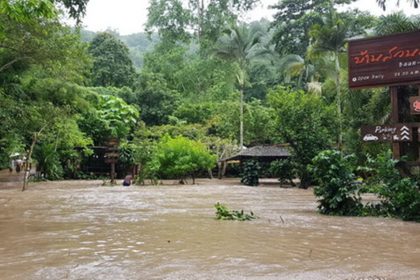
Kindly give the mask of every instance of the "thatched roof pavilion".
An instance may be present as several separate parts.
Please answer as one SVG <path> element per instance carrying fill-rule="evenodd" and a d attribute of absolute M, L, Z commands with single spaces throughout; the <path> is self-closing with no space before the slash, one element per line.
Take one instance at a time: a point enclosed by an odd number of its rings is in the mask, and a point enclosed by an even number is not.
<path fill-rule="evenodd" d="M 229 162 L 233 162 L 238 161 L 242 162 L 248 160 L 256 160 L 260 162 L 271 162 L 277 160 L 289 158 L 291 156 L 290 149 L 288 144 L 282 144 L 280 145 L 266 145 L 256 146 L 244 149 L 237 154 L 228 158 L 223 158 L 218 161 L 218 178 L 221 179 L 225 175 L 227 166 Z"/>
<path fill-rule="evenodd" d="M 219 160 L 225 162 L 229 161 L 240 160 L 239 161 L 251 159 L 262 161 L 272 161 L 280 159 L 284 159 L 290 157 L 290 150 L 288 145 L 282 144 L 284 145 L 271 145 L 255 146 L 250 148 L 244 149 L 241 152 L 231 157 Z"/>

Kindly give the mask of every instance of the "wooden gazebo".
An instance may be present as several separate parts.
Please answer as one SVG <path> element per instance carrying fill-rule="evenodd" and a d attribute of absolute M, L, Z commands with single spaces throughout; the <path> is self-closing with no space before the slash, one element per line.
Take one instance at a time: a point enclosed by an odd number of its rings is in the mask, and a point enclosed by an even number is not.
<path fill-rule="evenodd" d="M 218 177 L 221 178 L 223 177 L 226 171 L 227 164 L 230 162 L 238 161 L 242 162 L 248 160 L 256 160 L 262 162 L 269 162 L 277 160 L 289 158 L 291 156 L 290 149 L 288 144 L 281 144 L 277 145 L 266 145 L 256 146 L 244 149 L 237 154 L 228 158 L 224 158 L 219 161 L 219 172 Z"/>

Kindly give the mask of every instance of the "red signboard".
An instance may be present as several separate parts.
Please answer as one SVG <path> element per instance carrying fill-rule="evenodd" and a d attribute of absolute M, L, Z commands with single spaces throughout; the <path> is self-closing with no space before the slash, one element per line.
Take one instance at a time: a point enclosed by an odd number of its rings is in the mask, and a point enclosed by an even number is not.
<path fill-rule="evenodd" d="M 411 114 L 416 114 L 414 115 L 420 114 L 420 96 L 415 96 L 417 97 L 410 97 L 409 102 L 410 100 L 410 108 Z"/>
<path fill-rule="evenodd" d="M 350 41 L 348 50 L 349 54 L 349 87 L 354 88 L 384 86 L 420 83 L 420 31 L 408 33 L 402 33 L 388 36 L 364 39 Z"/>

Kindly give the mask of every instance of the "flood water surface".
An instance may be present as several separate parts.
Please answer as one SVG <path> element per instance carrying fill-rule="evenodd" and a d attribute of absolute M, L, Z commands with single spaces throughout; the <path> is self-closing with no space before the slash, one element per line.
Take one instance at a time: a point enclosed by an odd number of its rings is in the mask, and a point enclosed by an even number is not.
<path fill-rule="evenodd" d="M 273 187 L 243 187 L 227 181 L 206 180 L 195 186 L 121 187 L 102 187 L 100 182 L 83 181 L 44 183 L 31 185 L 28 191 L 22 193 L 17 189 L 0 189 L 0 279 L 226 279 L 326 279 L 331 280 L 420 279 L 420 224 L 382 218 L 339 217 L 323 216 L 316 212 L 316 201 L 311 190 L 289 189 Z M 259 218 L 248 222 L 216 221 L 213 204 L 220 202 L 235 210 L 253 211 Z"/>

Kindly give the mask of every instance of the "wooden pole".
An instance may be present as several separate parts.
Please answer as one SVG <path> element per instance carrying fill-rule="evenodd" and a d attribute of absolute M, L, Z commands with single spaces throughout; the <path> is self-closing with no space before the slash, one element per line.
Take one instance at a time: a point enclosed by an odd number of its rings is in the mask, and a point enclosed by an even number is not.
<path fill-rule="evenodd" d="M 22 187 L 22 191 L 25 191 L 27 187 L 29 178 L 32 159 L 32 154 L 35 146 L 37 142 L 39 137 L 43 131 L 47 126 L 48 125 L 44 125 L 38 132 L 34 132 L 32 141 L 26 160 L 24 176 L 24 179 Z"/>
<path fill-rule="evenodd" d="M 420 126 L 418 126 L 417 129 L 417 139 L 415 139 L 417 146 L 417 164 L 420 165 Z M 420 98 L 420 84 L 417 85 L 417 90 L 418 90 L 417 94 Z"/>
<path fill-rule="evenodd" d="M 394 86 L 390 87 L 391 103 L 391 124 L 396 124 L 400 122 L 399 117 L 399 111 L 398 92 L 398 88 Z M 401 157 L 401 147 L 400 143 L 396 142 L 393 142 L 392 145 L 393 155 L 394 159 L 399 160 Z"/>
<path fill-rule="evenodd" d="M 112 162 L 111 165 L 111 185 L 114 185 L 116 183 L 115 180 L 115 162 Z"/>

